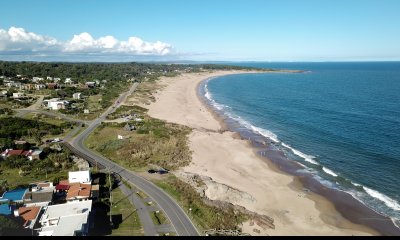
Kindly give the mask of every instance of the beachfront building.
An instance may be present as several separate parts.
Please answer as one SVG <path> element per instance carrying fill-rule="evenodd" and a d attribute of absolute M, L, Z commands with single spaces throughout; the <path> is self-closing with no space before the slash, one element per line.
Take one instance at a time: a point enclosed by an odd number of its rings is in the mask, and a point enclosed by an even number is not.
<path fill-rule="evenodd" d="M 90 215 L 92 206 L 92 202 L 90 199 L 89 201 L 75 202 L 49 206 L 45 208 L 44 212 L 39 221 L 41 227 L 37 229 L 39 236 L 86 236 L 89 231 L 89 225 Z"/>

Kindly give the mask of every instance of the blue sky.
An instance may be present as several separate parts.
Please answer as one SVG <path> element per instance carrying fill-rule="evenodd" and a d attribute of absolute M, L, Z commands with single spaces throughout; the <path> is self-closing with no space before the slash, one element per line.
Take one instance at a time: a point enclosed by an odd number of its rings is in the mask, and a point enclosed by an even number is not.
<path fill-rule="evenodd" d="M 341 61 L 364 60 L 400 60 L 400 1 L 396 0 L 225 0 L 148 0 L 144 1 L 132 0 L 39 0 L 35 1 L 9 0 L 1 0 L 0 29 L 0 59 L 24 60 L 39 59 L 94 59 L 133 60 L 137 59 L 160 60 L 227 60 L 238 61 L 245 60 L 268 61 Z"/>

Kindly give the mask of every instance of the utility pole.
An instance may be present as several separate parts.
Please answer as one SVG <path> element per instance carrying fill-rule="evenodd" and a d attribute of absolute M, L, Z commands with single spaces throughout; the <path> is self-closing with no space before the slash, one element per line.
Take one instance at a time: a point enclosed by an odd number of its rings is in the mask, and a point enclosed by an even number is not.
<path fill-rule="evenodd" d="M 112 192 L 111 177 L 111 172 L 112 171 L 108 170 L 109 176 L 109 186 L 110 184 L 109 188 L 110 202 L 110 226 L 113 227 L 112 216 Z"/>

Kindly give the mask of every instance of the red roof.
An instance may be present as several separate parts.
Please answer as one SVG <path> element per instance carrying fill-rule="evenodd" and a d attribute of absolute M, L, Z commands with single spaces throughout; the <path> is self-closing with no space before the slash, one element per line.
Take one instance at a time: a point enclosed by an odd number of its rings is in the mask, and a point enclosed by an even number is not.
<path fill-rule="evenodd" d="M 65 185 L 59 184 L 56 186 L 56 190 L 65 190 L 63 191 L 69 190 L 70 186 L 69 185 Z"/>
<path fill-rule="evenodd" d="M 7 149 L 6 151 L 2 152 L 2 155 L 5 155 L 6 157 L 11 156 L 19 156 L 21 155 L 26 156 L 30 156 L 32 153 L 32 151 L 16 150 L 8 150 L 8 151 L 7 153 Z"/>

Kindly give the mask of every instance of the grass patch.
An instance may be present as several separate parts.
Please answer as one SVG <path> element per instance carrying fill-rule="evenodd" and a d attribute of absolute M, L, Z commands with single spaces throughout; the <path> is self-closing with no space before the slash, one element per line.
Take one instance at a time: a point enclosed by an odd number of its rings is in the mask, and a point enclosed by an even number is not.
<path fill-rule="evenodd" d="M 177 200 L 179 204 L 198 227 L 199 230 L 214 229 L 238 229 L 238 225 L 247 220 L 247 216 L 241 213 L 235 212 L 233 208 L 220 209 L 220 208 L 209 206 L 203 202 L 200 196 L 195 190 L 195 189 L 188 184 L 180 180 L 174 176 L 171 176 L 167 179 L 162 181 L 158 180 L 153 180 L 154 183 L 165 191 L 171 196 Z M 192 211 L 188 211 L 191 207 Z"/>
<path fill-rule="evenodd" d="M 112 124 L 108 123 L 101 126 L 89 136 L 85 143 L 88 147 L 100 153 L 108 158 L 130 170 L 144 170 L 151 166 L 156 166 L 171 170 L 190 164 L 191 154 L 188 144 L 187 135 L 192 131 L 187 127 L 155 119 L 145 116 L 145 121 L 133 123 L 137 126 L 137 131 L 129 132 L 122 130 L 125 123 L 119 124 Z M 130 139 L 118 140 L 116 135 L 122 135 Z"/>
<path fill-rule="evenodd" d="M 132 106 L 122 105 L 113 113 L 107 116 L 108 121 L 109 120 L 112 120 L 124 117 L 134 113 L 140 116 L 141 115 L 147 112 L 148 110 L 139 106 L 136 105 Z"/>
<path fill-rule="evenodd" d="M 156 225 L 160 225 L 169 223 L 169 221 L 165 215 L 162 211 L 155 211 L 150 214 L 154 224 Z"/>
<path fill-rule="evenodd" d="M 144 199 L 148 197 L 146 194 L 141 191 L 137 191 L 136 193 L 140 198 Z"/>
<path fill-rule="evenodd" d="M 117 224 L 115 229 L 112 230 L 111 236 L 143 236 L 144 234 L 143 228 L 142 228 L 140 220 L 136 211 L 132 205 L 126 197 L 119 188 L 115 188 L 112 193 L 113 199 L 113 206 L 111 210 L 111 214 L 116 217 L 113 219 L 119 219 L 113 224 Z M 120 222 L 117 221 L 120 220 Z"/>
<path fill-rule="evenodd" d="M 87 100 L 87 110 L 88 108 L 90 112 L 95 112 L 103 110 L 100 103 L 102 98 L 102 95 L 98 94 L 98 95 L 89 96 Z"/>
<path fill-rule="evenodd" d="M 163 86 L 156 81 L 152 81 L 148 80 L 140 83 L 134 93 L 130 96 L 128 98 L 127 104 L 130 105 L 148 105 L 153 102 L 155 101 L 155 97 L 153 95 L 156 91 L 162 88 Z"/>
<path fill-rule="evenodd" d="M 68 122 L 60 118 L 52 117 L 49 116 L 44 114 L 33 113 L 29 113 L 23 116 L 25 117 L 22 118 L 33 120 L 37 120 L 58 126 L 61 126 L 66 124 Z"/>
<path fill-rule="evenodd" d="M 50 173 L 47 174 L 47 178 L 45 173 L 30 172 L 29 174 L 22 176 L 19 175 L 19 169 L 15 169 L 4 168 L 0 169 L 0 180 L 7 180 L 7 184 L 10 190 L 14 189 L 19 186 L 25 186 L 31 183 L 48 180 L 49 181 L 53 181 L 57 179 L 68 179 L 68 172 L 72 170 L 73 169 L 60 169 L 59 171 Z"/>

